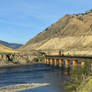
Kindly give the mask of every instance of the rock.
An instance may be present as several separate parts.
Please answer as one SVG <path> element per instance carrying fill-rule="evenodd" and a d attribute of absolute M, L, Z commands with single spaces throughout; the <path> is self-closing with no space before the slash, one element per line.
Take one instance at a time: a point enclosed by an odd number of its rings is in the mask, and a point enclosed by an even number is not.
<path fill-rule="evenodd" d="M 32 63 L 33 57 L 29 55 L 25 55 L 17 54 L 0 54 L 0 64 L 11 64 L 9 63 L 16 64 L 25 64 Z"/>

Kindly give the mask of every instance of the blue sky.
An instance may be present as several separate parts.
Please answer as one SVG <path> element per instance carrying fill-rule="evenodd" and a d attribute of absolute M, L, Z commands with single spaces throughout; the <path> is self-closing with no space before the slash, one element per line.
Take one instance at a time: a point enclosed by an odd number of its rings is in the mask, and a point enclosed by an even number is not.
<path fill-rule="evenodd" d="M 29 40 L 35 36 L 40 32 L 41 32 L 46 28 L 57 21 L 66 14 L 74 14 L 84 12 L 89 10 L 92 9 L 92 0 L 0 0 L 0 40 L 2 40 L 15 43 L 20 43 L 24 44 Z"/>

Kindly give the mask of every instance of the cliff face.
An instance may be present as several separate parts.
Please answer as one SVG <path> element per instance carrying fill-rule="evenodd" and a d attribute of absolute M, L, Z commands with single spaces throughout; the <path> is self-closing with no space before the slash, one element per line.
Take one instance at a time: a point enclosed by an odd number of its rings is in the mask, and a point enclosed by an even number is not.
<path fill-rule="evenodd" d="M 11 54 L 7 53 L 6 55 L 5 53 L 3 54 L 4 53 L 0 54 L 0 66 L 8 64 L 8 65 L 11 64 L 28 64 L 32 63 L 32 61 L 33 57 L 28 55 L 15 54 Z"/>
<path fill-rule="evenodd" d="M 40 50 L 53 49 L 77 49 L 82 48 L 80 49 L 85 48 L 92 48 L 92 11 L 87 12 L 82 14 L 72 15 L 67 15 L 62 18 L 54 24 L 49 27 L 32 39 L 25 45 L 20 49 L 21 51 L 28 52 L 31 50 L 37 50 L 42 49 Z"/>
<path fill-rule="evenodd" d="M 12 49 L 0 44 L 0 66 L 5 65 L 9 64 L 7 65 L 14 64 L 28 64 L 33 63 L 33 59 L 37 57 L 35 56 L 25 55 L 22 53 L 21 53 L 18 51 Z"/>

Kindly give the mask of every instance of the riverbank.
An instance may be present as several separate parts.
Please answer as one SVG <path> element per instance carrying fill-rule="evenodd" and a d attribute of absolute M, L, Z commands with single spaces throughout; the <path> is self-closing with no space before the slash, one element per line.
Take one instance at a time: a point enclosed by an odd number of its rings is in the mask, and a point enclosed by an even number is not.
<path fill-rule="evenodd" d="M 16 92 L 30 89 L 31 91 L 31 89 L 40 87 L 47 86 L 50 84 L 48 83 L 33 83 L 29 84 L 30 83 L 26 84 L 21 84 L 13 85 L 2 87 L 0 87 L 0 92 Z"/>
<path fill-rule="evenodd" d="M 0 56 L 0 67 L 6 66 L 10 66 L 23 65 L 30 64 L 28 65 L 33 64 L 38 62 L 36 58 L 38 57 L 31 55 L 26 55 L 20 54 L 16 53 L 18 54 L 12 53 L 6 53 L 8 54 L 4 53 L 1 53 Z M 34 59 L 35 59 L 35 60 L 34 61 Z"/>
<path fill-rule="evenodd" d="M 2 64 L 1 63 L 0 68 L 10 67 L 14 67 L 25 66 L 29 66 L 37 64 L 44 64 L 41 62 L 31 62 L 33 63 L 23 64 L 12 64 L 14 63 L 6 64 Z"/>
<path fill-rule="evenodd" d="M 88 78 L 83 81 L 79 87 L 78 86 L 77 92 L 92 92 L 92 76 L 89 76 Z"/>

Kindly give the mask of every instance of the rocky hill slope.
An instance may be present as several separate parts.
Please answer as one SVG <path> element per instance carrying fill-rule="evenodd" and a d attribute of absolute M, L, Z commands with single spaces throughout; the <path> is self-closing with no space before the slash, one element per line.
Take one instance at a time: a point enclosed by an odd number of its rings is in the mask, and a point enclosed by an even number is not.
<path fill-rule="evenodd" d="M 30 64 L 35 62 L 31 61 L 36 57 L 28 55 L 23 55 L 23 54 L 16 50 L 14 50 L 5 46 L 1 44 L 0 45 L 0 67 L 7 65 L 11 65 L 9 66 L 14 65 L 15 65 L 19 64 L 17 65 L 22 64 Z"/>
<path fill-rule="evenodd" d="M 42 32 L 37 35 L 37 36 L 32 39 L 25 45 L 21 48 L 21 51 L 26 51 L 37 50 L 41 49 L 42 50 L 57 49 L 88 49 L 92 48 L 92 10 L 89 11 L 85 13 L 72 15 L 66 15 L 54 24 L 53 24 Z"/>
<path fill-rule="evenodd" d="M 17 49 L 21 47 L 22 46 L 24 46 L 22 44 L 12 43 L 10 43 L 0 40 L 0 44 L 1 44 L 13 49 Z"/>

